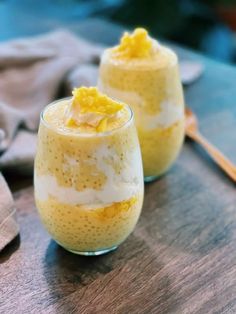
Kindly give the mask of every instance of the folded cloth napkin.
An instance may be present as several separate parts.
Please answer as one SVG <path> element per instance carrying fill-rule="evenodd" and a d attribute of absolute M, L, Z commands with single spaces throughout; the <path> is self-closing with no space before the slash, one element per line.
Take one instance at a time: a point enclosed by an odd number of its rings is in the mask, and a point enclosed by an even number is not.
<path fill-rule="evenodd" d="M 97 66 L 102 50 L 101 46 L 90 43 L 80 38 L 65 30 L 59 30 L 48 34 L 31 38 L 10 41 L 0 44 L 0 164 L 0 171 L 9 169 L 26 174 L 32 174 L 34 157 L 36 146 L 36 133 L 38 126 L 40 113 L 44 106 L 54 100 L 60 92 L 60 97 L 66 96 L 71 93 L 71 88 L 75 86 L 96 84 Z M 14 216 L 15 209 L 12 197 L 5 181 L 0 172 L 0 251 L 18 234 L 18 228 Z"/>
<path fill-rule="evenodd" d="M 2 175 L 0 173 L 0 251 L 5 247 L 7 243 L 8 243 L 15 238 L 19 231 L 19 229 L 15 219 L 15 209 L 13 199 L 10 190 L 9 190 L 5 181 Z"/>

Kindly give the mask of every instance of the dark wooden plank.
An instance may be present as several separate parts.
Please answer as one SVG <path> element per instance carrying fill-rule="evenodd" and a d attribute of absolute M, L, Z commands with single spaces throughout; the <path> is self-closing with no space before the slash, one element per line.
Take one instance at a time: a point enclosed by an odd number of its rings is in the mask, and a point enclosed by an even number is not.
<path fill-rule="evenodd" d="M 0 255 L 0 313 L 149 313 L 236 313 L 236 199 L 235 186 L 214 164 L 199 147 L 187 140 L 177 162 L 168 174 L 156 182 L 146 185 L 145 200 L 142 215 L 135 231 L 118 250 L 107 255 L 92 258 L 76 256 L 67 252 L 55 244 L 45 232 L 39 220 L 34 203 L 32 187 L 16 192 L 15 196 L 21 230 L 20 237 Z M 186 100 L 199 115 L 202 132 L 236 162 L 236 146 L 235 142 L 236 128 L 236 108 L 234 104 L 236 97 L 236 68 L 223 65 L 177 47 L 179 54 L 185 58 L 201 60 L 207 68 L 204 75 L 197 83 L 186 89 Z"/>
<path fill-rule="evenodd" d="M 42 227 L 35 209 L 32 188 L 18 192 L 15 196 L 17 206 L 20 212 L 19 221 L 21 228 L 20 246 L 9 247 L 1 256 L 4 278 L 1 282 L 1 293 L 4 297 L 0 308 L 3 313 L 17 313 L 17 306 L 20 302 L 20 313 L 67 313 L 175 313 L 217 313 L 235 311 L 236 273 L 235 265 L 236 255 L 236 221 L 235 204 L 236 198 L 234 186 L 229 183 L 226 190 L 223 182 L 216 191 L 208 179 L 206 184 L 190 169 L 183 166 L 191 158 L 195 158 L 194 170 L 201 172 L 206 167 L 201 159 L 196 159 L 191 149 L 185 148 L 184 152 L 185 158 L 182 158 L 169 174 L 156 183 L 146 186 L 146 197 L 142 215 L 134 234 L 115 252 L 104 256 L 92 258 L 76 256 L 65 251 L 51 241 Z M 209 170 L 206 176 L 214 180 Z"/>

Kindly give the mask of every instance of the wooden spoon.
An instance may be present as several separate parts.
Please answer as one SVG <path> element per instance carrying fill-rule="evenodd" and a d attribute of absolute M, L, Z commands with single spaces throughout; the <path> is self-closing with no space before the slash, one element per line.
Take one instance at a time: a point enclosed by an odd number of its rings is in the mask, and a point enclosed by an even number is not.
<path fill-rule="evenodd" d="M 215 147 L 210 143 L 202 136 L 198 130 L 198 122 L 197 118 L 193 112 L 188 108 L 186 108 L 185 111 L 186 121 L 185 128 L 185 132 L 187 136 L 202 146 L 212 158 L 224 171 L 235 183 L 236 181 L 236 166 L 226 157 Z"/>

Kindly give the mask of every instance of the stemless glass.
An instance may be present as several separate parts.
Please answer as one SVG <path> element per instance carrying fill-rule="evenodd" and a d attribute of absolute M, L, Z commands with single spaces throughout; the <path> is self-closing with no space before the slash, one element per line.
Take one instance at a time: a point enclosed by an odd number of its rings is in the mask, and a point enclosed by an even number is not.
<path fill-rule="evenodd" d="M 98 84 L 99 90 L 111 97 L 129 104 L 134 112 L 136 125 L 139 137 L 143 162 L 145 181 L 148 182 L 154 180 L 167 171 L 176 159 L 180 151 L 184 137 L 184 100 L 182 87 L 179 74 L 178 63 L 178 59 L 174 52 L 165 47 L 161 46 L 160 53 L 165 62 L 160 62 L 158 55 L 154 58 L 146 63 L 142 60 L 132 60 L 128 62 L 125 60 L 117 60 L 113 57 L 111 49 L 105 50 L 101 60 Z"/>
<path fill-rule="evenodd" d="M 128 105 L 129 119 L 124 124 L 110 131 L 95 133 L 76 133 L 53 126 L 44 118 L 50 106 L 59 106 L 61 101 L 70 101 L 70 99 L 63 99 L 55 102 L 46 107 L 41 115 L 38 137 L 38 141 L 34 175 L 35 197 L 36 203 L 42 222 L 53 239 L 64 248 L 74 253 L 84 255 L 100 255 L 113 250 L 128 237 L 135 227 L 141 211 L 143 199 L 143 173 L 141 155 L 132 112 Z"/>

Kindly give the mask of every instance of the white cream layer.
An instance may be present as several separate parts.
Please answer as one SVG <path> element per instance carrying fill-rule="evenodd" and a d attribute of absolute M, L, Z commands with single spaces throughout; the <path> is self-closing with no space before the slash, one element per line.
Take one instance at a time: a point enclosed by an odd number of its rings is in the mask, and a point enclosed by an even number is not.
<path fill-rule="evenodd" d="M 119 175 L 115 171 L 109 161 L 119 158 L 115 151 L 108 149 L 106 145 L 97 150 L 95 156 L 97 159 L 96 165 L 98 170 L 102 171 L 107 176 L 107 181 L 101 190 L 97 190 L 88 188 L 78 192 L 74 187 L 63 187 L 59 185 L 55 177 L 51 175 L 38 175 L 36 170 L 34 179 L 35 189 L 35 195 L 37 200 L 44 201 L 48 201 L 49 196 L 53 196 L 60 202 L 64 204 L 75 205 L 83 205 L 88 209 L 108 206 L 115 202 L 119 202 L 130 199 L 131 197 L 143 192 L 143 171 L 140 159 L 140 150 L 138 149 L 132 152 L 127 152 L 125 167 L 124 167 Z M 66 167 L 71 167 L 76 162 L 70 158 L 68 160 L 69 163 L 64 165 Z"/>
<path fill-rule="evenodd" d="M 100 79 L 98 83 L 98 87 L 100 91 L 105 93 L 109 96 L 120 101 L 122 101 L 128 104 L 135 104 L 135 118 L 138 125 L 141 125 L 144 130 L 151 130 L 159 127 L 162 128 L 167 128 L 171 126 L 180 120 L 184 118 L 184 106 L 175 104 L 168 100 L 164 101 L 160 104 L 161 112 L 155 115 L 150 115 L 145 113 L 144 105 L 145 103 L 141 96 L 134 92 L 130 92 L 119 90 L 104 84 Z"/>

